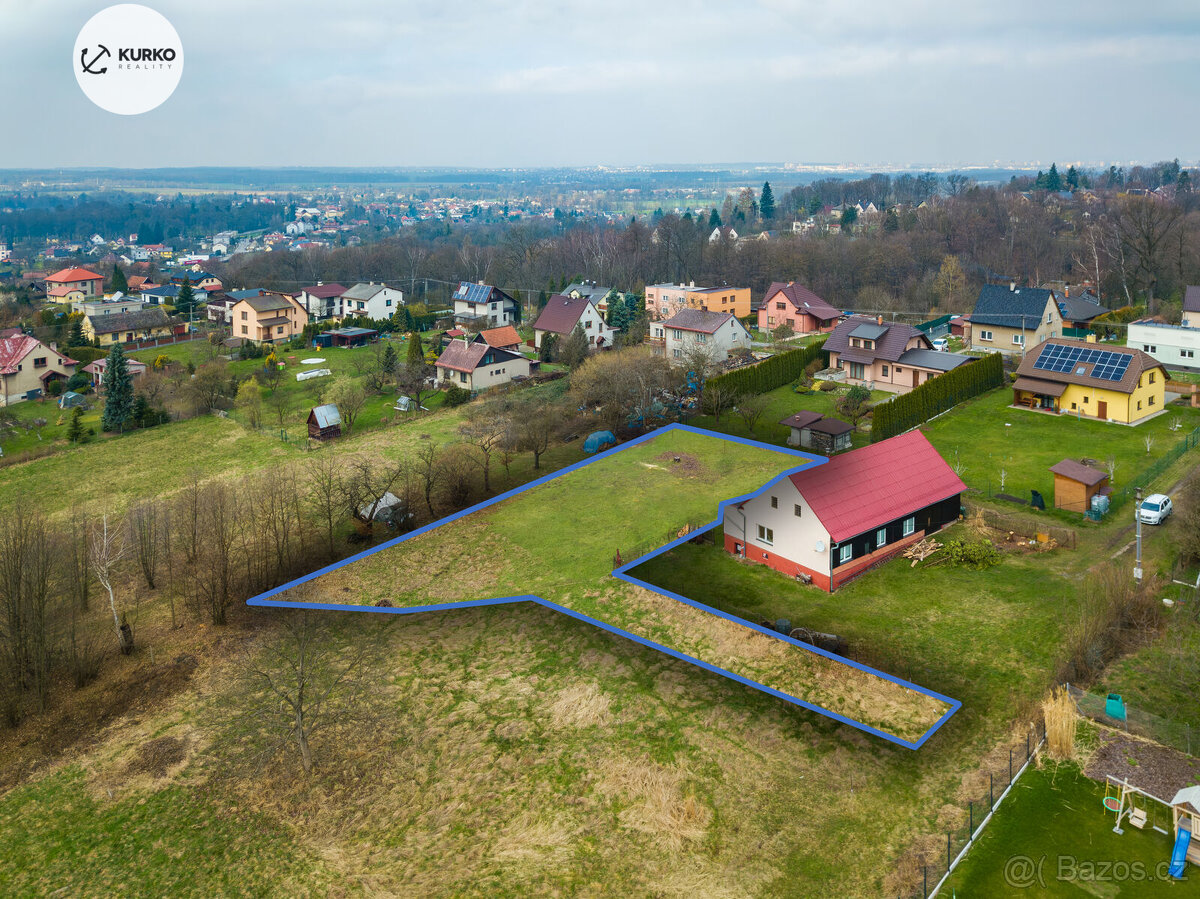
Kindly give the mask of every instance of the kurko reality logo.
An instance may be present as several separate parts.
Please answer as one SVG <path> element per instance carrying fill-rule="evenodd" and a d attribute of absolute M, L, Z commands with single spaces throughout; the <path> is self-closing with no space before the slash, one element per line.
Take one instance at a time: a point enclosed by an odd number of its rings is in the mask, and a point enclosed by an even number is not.
<path fill-rule="evenodd" d="M 79 86 L 93 103 L 109 112 L 124 115 L 136 115 L 156 108 L 170 97 L 178 84 L 183 69 L 183 49 L 178 35 L 171 23 L 158 12 L 137 4 L 121 4 L 106 8 L 91 18 L 82 28 L 75 43 L 73 66 Z"/>

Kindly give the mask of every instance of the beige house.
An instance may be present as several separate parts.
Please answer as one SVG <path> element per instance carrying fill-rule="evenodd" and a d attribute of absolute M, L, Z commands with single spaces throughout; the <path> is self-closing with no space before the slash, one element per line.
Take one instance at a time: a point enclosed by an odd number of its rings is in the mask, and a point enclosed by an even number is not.
<path fill-rule="evenodd" d="M 646 286 L 645 309 L 652 320 L 666 319 L 685 309 L 695 309 L 719 313 L 729 313 L 739 318 L 751 315 L 751 297 L 749 287 L 697 287 L 693 281 L 688 284 L 659 284 Z"/>
<path fill-rule="evenodd" d="M 1010 281 L 1009 285 L 983 285 L 974 310 L 970 316 L 970 325 L 963 338 L 968 348 L 1019 355 L 1049 339 L 1062 336 L 1064 324 L 1056 296 L 1051 289 L 1020 287 Z"/>
<path fill-rule="evenodd" d="M 515 377 L 528 377 L 531 369 L 529 360 L 520 354 L 490 346 L 484 342 L 469 342 L 464 339 L 451 341 L 443 351 L 436 363 L 439 379 L 472 391 L 479 391 L 510 382 Z"/>
<path fill-rule="evenodd" d="M 285 342 L 300 334 L 308 322 L 308 313 L 297 299 L 288 294 L 276 293 L 266 293 L 260 296 L 249 297 L 238 301 L 231 309 L 233 337 L 263 343 L 278 343 Z"/>
<path fill-rule="evenodd" d="M 854 315 L 840 322 L 825 341 L 824 348 L 830 355 L 830 367 L 844 371 L 847 384 L 864 386 L 893 393 L 905 393 L 935 377 L 971 361 L 973 357 L 934 350 L 928 336 L 909 324 L 885 321 L 880 317 Z"/>
<path fill-rule="evenodd" d="M 70 378 L 75 372 L 77 362 L 63 355 L 54 344 L 46 345 L 31 336 L 17 335 L 0 338 L 0 407 L 30 399 L 36 399 L 44 394 L 46 386 L 53 380 Z"/>
<path fill-rule="evenodd" d="M 142 340 L 168 337 L 186 332 L 187 325 L 180 320 L 169 316 L 163 308 L 155 306 L 135 311 L 85 315 L 82 324 L 83 335 L 89 340 L 97 341 L 100 346 L 109 346 Z"/>

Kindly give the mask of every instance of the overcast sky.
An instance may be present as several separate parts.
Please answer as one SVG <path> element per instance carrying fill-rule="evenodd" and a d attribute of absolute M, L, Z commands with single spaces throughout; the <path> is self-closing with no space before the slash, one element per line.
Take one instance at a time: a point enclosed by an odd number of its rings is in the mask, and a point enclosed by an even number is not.
<path fill-rule="evenodd" d="M 86 166 L 291 165 L 481 166 L 622 165 L 748 161 L 956 166 L 999 163 L 1126 162 L 1200 158 L 1200 0 L 720 0 L 471 0 L 467 2 L 324 0 L 216 0 L 145 3 L 170 18 L 183 41 L 186 63 L 179 89 L 161 108 L 132 118 L 96 109 L 78 88 L 72 69 L 73 44 L 81 26 L 107 3 L 70 0 L 0 0 L 0 96 L 3 100 L 0 167 Z"/>

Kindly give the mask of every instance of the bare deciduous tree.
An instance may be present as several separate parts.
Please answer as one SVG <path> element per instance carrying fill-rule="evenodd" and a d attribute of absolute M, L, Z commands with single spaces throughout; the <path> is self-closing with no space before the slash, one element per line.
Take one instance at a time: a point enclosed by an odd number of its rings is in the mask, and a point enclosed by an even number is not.
<path fill-rule="evenodd" d="M 124 655 L 132 652 L 132 633 L 127 621 L 123 627 L 122 617 L 117 610 L 113 580 L 116 567 L 125 556 L 128 549 L 124 531 L 118 519 L 110 522 L 109 512 L 101 513 L 100 520 L 94 523 L 91 530 L 89 552 L 96 579 L 106 592 L 114 622 L 114 628 L 119 648 Z"/>

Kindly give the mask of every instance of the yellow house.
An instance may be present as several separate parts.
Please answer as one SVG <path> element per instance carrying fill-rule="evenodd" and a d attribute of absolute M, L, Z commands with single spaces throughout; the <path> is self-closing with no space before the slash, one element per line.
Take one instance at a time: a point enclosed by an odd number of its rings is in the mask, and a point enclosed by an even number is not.
<path fill-rule="evenodd" d="M 720 313 L 730 313 L 736 317 L 743 318 L 751 314 L 751 300 L 749 287 L 698 287 L 692 281 L 689 285 L 677 284 L 665 284 L 651 285 L 646 288 L 646 309 L 651 318 L 658 320 L 670 318 L 683 309 L 694 309 Z"/>
<path fill-rule="evenodd" d="M 280 343 L 288 341 L 301 333 L 308 322 L 308 312 L 291 294 L 277 293 L 267 293 L 262 295 L 240 300 L 231 307 L 232 336 L 257 343 Z"/>
<path fill-rule="evenodd" d="M 172 319 L 162 307 L 155 306 L 136 311 L 101 314 L 86 314 L 82 323 L 83 334 L 87 339 L 96 341 L 102 347 L 133 342 L 139 340 L 168 337 L 185 332 L 187 326 L 178 319 Z"/>
<path fill-rule="evenodd" d="M 71 307 L 78 302 L 82 302 L 88 298 L 88 294 L 80 287 L 67 285 L 63 285 L 47 290 L 47 301 Z"/>
<path fill-rule="evenodd" d="M 1013 405 L 1045 412 L 1071 414 L 1127 424 L 1136 424 L 1164 409 L 1167 370 L 1145 352 L 1129 347 L 1099 345 L 1073 339 L 1055 338 L 1047 340 L 1030 350 L 1017 370 L 1018 377 L 1013 386 Z"/>

